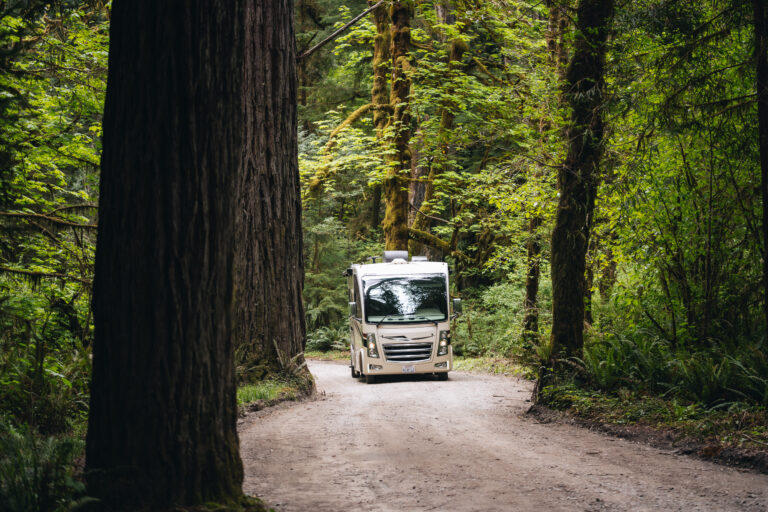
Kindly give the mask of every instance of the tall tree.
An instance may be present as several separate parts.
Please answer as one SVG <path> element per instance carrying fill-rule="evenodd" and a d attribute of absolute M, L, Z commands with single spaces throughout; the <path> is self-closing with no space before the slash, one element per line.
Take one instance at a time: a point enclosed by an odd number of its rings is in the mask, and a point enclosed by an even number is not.
<path fill-rule="evenodd" d="M 244 104 L 243 145 L 237 184 L 236 261 L 238 310 L 237 325 L 239 377 L 247 381 L 260 380 L 275 373 L 300 375 L 311 388 L 311 377 L 304 364 L 305 324 L 302 296 L 304 271 L 300 189 L 298 171 L 296 103 L 297 91 L 293 25 L 275 21 L 292 19 L 289 2 L 280 2 L 272 6 L 257 0 L 256 9 L 247 9 L 245 52 L 246 71 Z"/>
<path fill-rule="evenodd" d="M 239 275 L 246 249 L 258 246 L 259 271 L 287 258 L 292 266 L 302 262 L 283 253 L 284 245 L 262 247 L 253 232 L 263 230 L 273 237 L 298 238 L 298 212 L 286 213 L 299 202 L 276 187 L 296 185 L 294 56 L 291 1 L 157 3 L 147 0 L 113 2 L 108 85 L 105 110 L 99 228 L 94 289 L 95 336 L 91 403 L 86 453 L 89 491 L 111 509 L 159 508 L 217 502 L 234 506 L 243 499 L 241 487 L 243 472 L 238 450 L 233 354 L 238 300 L 264 296 L 248 290 L 257 284 L 253 274 Z M 301 292 L 294 273 L 285 275 L 286 295 Z M 279 313 L 301 323 L 295 306 Z M 246 196 L 255 201 L 241 218 Z"/>
<path fill-rule="evenodd" d="M 529 214 L 528 225 L 528 238 L 526 242 L 526 276 L 524 301 L 523 336 L 526 340 L 534 341 L 538 338 L 539 322 L 539 314 L 538 295 L 541 272 L 541 260 L 542 256 L 541 229 L 544 220 L 543 215 L 537 204 Z M 563 0 L 557 1 L 549 0 L 545 3 L 548 9 L 546 39 L 547 47 L 546 62 L 558 80 L 563 78 L 563 74 L 566 67 L 566 59 L 567 51 L 563 42 L 568 26 L 566 13 L 567 1 Z M 543 114 L 537 126 L 542 147 L 548 137 L 547 133 L 551 128 L 551 124 Z M 530 179 L 537 181 L 541 179 L 543 172 L 540 166 L 536 166 Z"/>
<path fill-rule="evenodd" d="M 552 340 L 554 353 L 565 356 L 578 355 L 583 345 L 585 262 L 599 178 L 599 169 L 603 146 L 604 124 L 601 108 L 604 100 L 604 76 L 608 29 L 613 10 L 613 0 L 580 0 L 578 7 L 572 57 L 567 71 L 564 97 L 572 112 L 567 134 L 569 146 L 565 161 L 558 171 L 559 202 L 552 236 L 551 265 L 553 296 Z"/>
<path fill-rule="evenodd" d="M 761 176 L 762 220 L 763 255 L 762 264 L 764 295 L 763 312 L 766 325 L 768 325 L 768 8 L 762 0 L 753 0 L 756 73 L 756 81 L 758 112 L 759 148 Z"/>
<path fill-rule="evenodd" d="M 454 124 L 456 107 L 455 102 L 448 99 L 443 102 L 438 109 L 437 113 L 440 119 L 437 137 L 440 150 L 437 158 L 431 161 L 424 185 L 423 197 L 417 205 L 414 197 L 414 207 L 418 208 L 411 224 L 411 230 L 423 232 L 429 232 L 432 226 L 433 220 L 432 216 L 435 197 L 435 181 L 443 173 L 449 169 L 450 138 L 448 134 L 453 128 Z M 448 49 L 448 70 L 452 71 L 460 67 L 463 54 L 469 49 L 467 44 L 463 39 L 456 37 L 449 42 Z M 455 24 L 455 16 L 449 2 L 442 2 L 435 6 L 438 20 L 441 24 L 451 25 Z M 423 244 L 414 239 L 411 243 L 411 253 L 425 253 L 426 248 Z M 415 182 L 420 176 L 413 176 Z"/>
<path fill-rule="evenodd" d="M 373 58 L 372 64 L 373 68 L 373 83 L 371 92 L 373 111 L 373 122 L 377 139 L 382 141 L 391 110 L 388 95 L 388 76 L 391 70 L 391 44 L 390 21 L 387 5 L 382 4 L 373 11 L 372 15 L 377 34 L 374 39 Z M 372 192 L 372 201 L 371 224 L 372 228 L 378 228 L 380 222 L 381 184 L 374 184 Z M 374 5 L 375 1 L 369 0 L 369 4 Z"/>
<path fill-rule="evenodd" d="M 386 209 L 383 224 L 386 250 L 408 250 L 408 195 L 407 180 L 411 165 L 411 155 L 409 144 L 411 132 L 410 125 L 409 99 L 411 84 L 408 74 L 409 68 L 410 25 L 413 12 L 413 6 L 410 0 L 394 2 L 390 8 L 391 26 L 391 42 L 392 76 L 390 98 L 390 107 L 393 111 L 389 127 L 393 141 L 393 151 L 382 187 L 385 198 Z"/>

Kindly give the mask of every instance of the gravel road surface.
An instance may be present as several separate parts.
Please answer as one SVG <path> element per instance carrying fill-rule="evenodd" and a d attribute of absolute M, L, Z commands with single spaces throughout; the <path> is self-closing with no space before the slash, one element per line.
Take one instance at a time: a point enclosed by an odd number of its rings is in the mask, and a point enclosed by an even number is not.
<path fill-rule="evenodd" d="M 248 415 L 240 425 L 241 454 L 245 468 L 245 493 L 259 496 L 277 511 L 689 511 L 768 511 L 768 475 L 734 469 L 592 432 L 572 425 L 540 423 L 525 414 L 532 384 L 515 378 L 452 371 L 448 381 L 441 382 L 428 377 L 392 377 L 368 385 L 351 377 L 347 365 L 330 362 L 309 362 L 320 394 L 318 400 L 277 407 Z"/>

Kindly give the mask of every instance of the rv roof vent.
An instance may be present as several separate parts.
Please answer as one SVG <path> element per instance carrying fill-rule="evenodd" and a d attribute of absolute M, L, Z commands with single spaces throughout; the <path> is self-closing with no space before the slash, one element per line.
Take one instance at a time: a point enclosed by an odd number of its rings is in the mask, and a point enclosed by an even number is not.
<path fill-rule="evenodd" d="M 428 257 L 426 256 L 412 256 L 411 261 L 414 262 L 426 262 L 428 261 Z"/>
<path fill-rule="evenodd" d="M 402 259 L 407 260 L 408 256 L 408 251 L 384 251 L 383 260 L 384 263 L 388 263 L 392 262 L 396 259 Z"/>

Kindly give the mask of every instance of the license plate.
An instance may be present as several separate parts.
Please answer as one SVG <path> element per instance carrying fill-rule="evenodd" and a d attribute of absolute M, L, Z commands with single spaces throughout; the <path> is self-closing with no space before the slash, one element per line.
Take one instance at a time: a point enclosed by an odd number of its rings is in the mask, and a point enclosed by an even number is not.
<path fill-rule="evenodd" d="M 402 372 L 405 373 L 415 373 L 415 366 L 411 365 L 407 366 L 403 366 L 402 368 Z"/>

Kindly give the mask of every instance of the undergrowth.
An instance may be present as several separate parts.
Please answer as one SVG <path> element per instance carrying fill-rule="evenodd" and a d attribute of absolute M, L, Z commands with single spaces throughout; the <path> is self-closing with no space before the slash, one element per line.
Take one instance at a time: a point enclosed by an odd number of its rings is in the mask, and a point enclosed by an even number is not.
<path fill-rule="evenodd" d="M 665 340 L 644 331 L 638 331 L 631 335 L 592 335 L 585 345 L 582 360 L 575 361 L 581 368 L 588 384 L 593 388 L 609 391 L 623 388 L 639 392 L 654 393 L 699 403 L 710 408 L 727 408 L 736 403 L 743 402 L 764 406 L 768 405 L 768 358 L 766 354 L 764 338 L 754 343 L 745 340 L 735 341 L 729 344 L 715 343 L 696 349 L 686 346 L 676 346 Z"/>
<path fill-rule="evenodd" d="M 10 422 L 0 421 L 0 510 L 9 511 L 60 511 L 69 510 L 70 506 L 85 493 L 85 485 L 76 478 L 76 460 L 82 457 L 84 446 L 83 440 L 66 435 L 52 436 L 42 436 L 29 427 L 14 427 Z"/>
<path fill-rule="evenodd" d="M 237 391 L 237 403 L 239 407 L 246 406 L 251 403 L 263 401 L 267 402 L 278 401 L 298 400 L 302 397 L 307 395 L 309 391 L 306 379 L 297 377 L 293 378 L 289 377 L 288 378 L 267 380 L 255 383 L 240 386 Z"/>
<path fill-rule="evenodd" d="M 678 438 L 711 442 L 726 446 L 750 447 L 764 451 L 768 445 L 768 412 L 765 407 L 736 402 L 726 407 L 715 408 L 707 407 L 698 402 L 655 396 L 621 388 L 612 393 L 586 389 L 573 383 L 546 387 L 541 391 L 540 402 L 555 410 L 566 410 L 576 416 L 587 420 L 617 425 L 643 425 L 658 429 L 671 430 Z"/>

